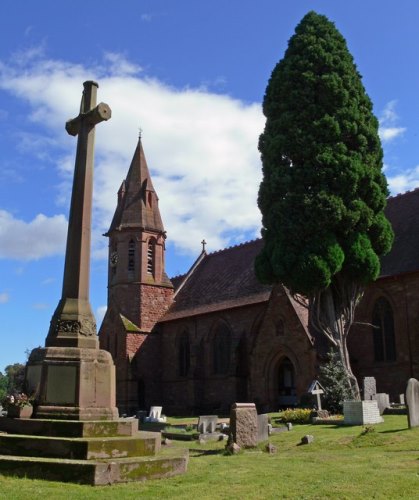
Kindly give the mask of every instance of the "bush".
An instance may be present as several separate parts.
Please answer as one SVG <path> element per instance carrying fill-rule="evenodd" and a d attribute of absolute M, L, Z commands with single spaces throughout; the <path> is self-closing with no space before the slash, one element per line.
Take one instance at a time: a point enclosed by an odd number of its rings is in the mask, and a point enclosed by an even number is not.
<path fill-rule="evenodd" d="M 320 368 L 319 380 L 325 391 L 325 392 L 322 396 L 322 406 L 333 414 L 341 414 L 343 411 L 343 401 L 345 400 L 352 399 L 352 393 L 341 361 L 337 352 L 331 349 L 327 356 L 327 361 Z"/>
<path fill-rule="evenodd" d="M 279 413 L 279 418 L 281 422 L 285 423 L 306 424 L 310 423 L 311 409 L 295 408 L 297 409 L 287 409 Z"/>

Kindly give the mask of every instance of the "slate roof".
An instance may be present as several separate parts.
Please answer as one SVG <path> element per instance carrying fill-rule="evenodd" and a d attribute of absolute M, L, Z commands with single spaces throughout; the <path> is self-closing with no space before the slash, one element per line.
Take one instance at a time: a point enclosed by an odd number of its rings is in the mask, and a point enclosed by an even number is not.
<path fill-rule="evenodd" d="M 199 264 L 189 276 L 185 275 L 176 277 L 171 280 L 175 288 L 175 302 L 161 321 L 166 321 L 191 315 L 195 315 L 255 303 L 267 301 L 273 286 L 263 285 L 257 281 L 254 271 L 254 260 L 262 246 L 262 239 L 252 241 L 212 253 L 203 255 Z M 188 280 L 181 286 L 186 276 Z"/>
<path fill-rule="evenodd" d="M 154 231 L 158 233 L 164 232 L 164 229 L 158 205 L 158 198 L 153 186 L 142 144 L 140 137 L 126 178 L 123 182 L 118 193 L 118 203 L 108 234 L 115 230 L 138 228 Z M 151 197 L 152 204 L 148 203 Z"/>
<path fill-rule="evenodd" d="M 396 196 L 388 199 L 388 203 L 385 212 L 392 225 L 395 235 L 394 243 L 391 252 L 381 260 L 382 266 L 381 273 L 381 277 L 386 277 L 393 276 L 405 273 L 414 272 L 419 270 L 419 188 Z"/>
<path fill-rule="evenodd" d="M 258 282 L 254 273 L 254 259 L 261 249 L 263 244 L 261 238 L 253 241 L 205 255 L 199 257 L 189 273 L 171 279 L 175 289 L 175 302 L 161 321 L 167 321 L 250 304 L 267 301 L 273 286 L 263 285 Z M 418 189 L 390 198 L 386 208 L 386 214 L 392 224 L 395 235 L 394 245 L 390 253 L 382 259 L 382 266 L 381 277 L 393 276 L 408 272 L 419 271 L 419 187 Z M 306 312 L 290 296 L 291 302 L 302 320 L 306 323 Z"/>

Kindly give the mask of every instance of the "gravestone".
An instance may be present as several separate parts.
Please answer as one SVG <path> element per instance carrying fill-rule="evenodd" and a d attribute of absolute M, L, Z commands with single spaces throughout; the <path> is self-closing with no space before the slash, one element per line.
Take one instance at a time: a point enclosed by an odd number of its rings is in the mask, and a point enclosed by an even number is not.
<path fill-rule="evenodd" d="M 312 435 L 304 435 L 301 440 L 301 444 L 312 444 L 310 443 L 314 442 L 314 436 Z"/>
<path fill-rule="evenodd" d="M 374 377 L 364 377 L 363 380 L 363 399 L 365 400 L 369 400 L 373 399 L 376 394 L 376 381 Z"/>
<path fill-rule="evenodd" d="M 399 402 L 401 405 L 405 405 L 405 394 L 399 394 Z"/>
<path fill-rule="evenodd" d="M 240 447 L 248 448 L 257 446 L 258 438 L 258 423 L 256 407 L 254 403 L 234 403 L 232 406 L 230 416 L 230 430 L 233 442 L 237 444 Z"/>
<path fill-rule="evenodd" d="M 265 448 L 265 449 L 269 454 L 273 454 L 277 453 L 277 447 L 270 443 L 268 443 Z"/>
<path fill-rule="evenodd" d="M 144 417 L 144 422 L 147 423 L 165 423 L 167 419 L 166 418 L 162 413 L 162 407 L 160 406 L 152 406 L 150 409 L 149 416 Z"/>
<path fill-rule="evenodd" d="M 269 436 L 269 418 L 268 414 L 259 414 L 261 415 L 257 415 L 258 431 L 258 442 L 260 442 L 268 440 Z"/>
<path fill-rule="evenodd" d="M 344 422 L 345 425 L 361 425 L 382 423 L 383 419 L 380 415 L 377 400 L 365 400 L 361 401 L 353 400 L 343 402 Z"/>
<path fill-rule="evenodd" d="M 390 407 L 390 402 L 389 395 L 386 393 L 378 393 L 372 398 L 377 401 L 378 406 L 380 414 L 382 416 L 385 410 L 385 409 Z"/>
<path fill-rule="evenodd" d="M 411 428 L 419 426 L 419 381 L 414 378 L 410 378 L 408 381 L 406 391 L 405 398 L 408 411 L 408 422 L 409 428 Z"/>
<path fill-rule="evenodd" d="M 218 415 L 207 415 L 203 416 L 199 416 L 198 423 L 198 432 L 202 434 L 212 434 L 216 432 L 216 428 L 218 419 Z"/>

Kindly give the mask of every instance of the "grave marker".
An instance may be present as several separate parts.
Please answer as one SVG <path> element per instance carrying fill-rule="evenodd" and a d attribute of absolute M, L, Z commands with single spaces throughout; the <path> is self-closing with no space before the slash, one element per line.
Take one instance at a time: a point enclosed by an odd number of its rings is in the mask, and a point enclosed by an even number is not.
<path fill-rule="evenodd" d="M 314 380 L 311 384 L 308 390 L 308 393 L 312 395 L 316 395 L 317 405 L 317 409 L 320 410 L 322 409 L 321 404 L 321 400 L 320 395 L 324 394 L 324 390 L 318 380 Z"/>
<path fill-rule="evenodd" d="M 254 403 L 236 403 L 232 405 L 230 416 L 230 430 L 233 442 L 237 444 L 240 447 L 248 448 L 257 446 L 258 438 L 258 424 L 256 407 Z"/>
<path fill-rule="evenodd" d="M 408 381 L 406 391 L 405 398 L 408 410 L 408 422 L 409 428 L 418 427 L 419 425 L 419 381 L 414 378 L 410 378 Z"/>

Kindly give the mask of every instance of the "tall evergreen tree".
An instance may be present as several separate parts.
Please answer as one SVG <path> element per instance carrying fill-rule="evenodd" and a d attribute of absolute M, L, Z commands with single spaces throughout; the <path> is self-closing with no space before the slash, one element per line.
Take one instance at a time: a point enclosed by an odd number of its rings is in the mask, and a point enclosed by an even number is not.
<path fill-rule="evenodd" d="M 257 276 L 263 283 L 282 283 L 296 295 L 308 299 L 310 320 L 313 327 L 325 334 L 339 353 L 354 398 L 359 399 L 359 388 L 351 369 L 347 347 L 347 336 L 353 320 L 355 307 L 362 295 L 363 287 L 378 277 L 380 269 L 379 257 L 390 250 L 393 239 L 392 229 L 383 212 L 388 193 L 386 180 L 382 172 L 382 150 L 378 134 L 378 122 L 372 111 L 372 107 L 344 38 L 327 18 L 310 11 L 301 21 L 290 41 L 284 57 L 274 68 L 266 90 L 263 105 L 267 123 L 258 143 L 263 165 L 263 178 L 259 192 L 258 202 L 263 218 L 262 234 L 265 245 L 255 264 Z"/>

